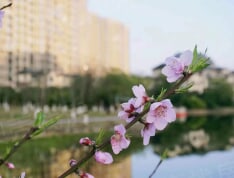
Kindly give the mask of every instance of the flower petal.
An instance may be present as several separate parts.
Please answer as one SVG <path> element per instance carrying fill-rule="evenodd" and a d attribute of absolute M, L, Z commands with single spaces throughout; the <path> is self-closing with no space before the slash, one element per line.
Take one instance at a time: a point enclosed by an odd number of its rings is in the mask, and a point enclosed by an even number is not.
<path fill-rule="evenodd" d="M 189 66 L 192 62 L 193 57 L 193 53 L 189 50 L 186 50 L 186 51 L 182 53 L 180 57 L 180 61 L 185 65 L 183 66 Z"/>
<path fill-rule="evenodd" d="M 125 127 L 121 124 L 114 126 L 114 130 L 118 132 L 122 135 L 123 135 L 127 132 L 126 131 Z"/>
<path fill-rule="evenodd" d="M 136 85 L 132 87 L 132 90 L 134 94 L 137 98 L 140 97 L 145 96 L 146 95 L 144 86 L 141 84 L 138 86 L 136 86 Z"/>
<path fill-rule="evenodd" d="M 126 121 L 128 123 L 132 121 L 132 120 L 136 118 L 134 117 L 129 117 L 131 118 L 127 118 Z"/>
<path fill-rule="evenodd" d="M 176 81 L 184 75 L 181 74 L 174 74 L 176 75 L 167 77 L 167 82 L 172 83 Z"/>
<path fill-rule="evenodd" d="M 102 164 L 111 164 L 113 162 L 113 158 L 111 154 L 107 152 L 97 151 L 96 150 L 94 157 L 96 161 Z"/>
<path fill-rule="evenodd" d="M 119 141 L 117 140 L 116 139 L 114 134 L 111 138 L 111 143 L 112 149 L 115 154 L 118 154 L 122 149 Z"/>
<path fill-rule="evenodd" d="M 175 72 L 170 68 L 172 67 L 166 66 L 162 69 L 161 73 L 162 71 L 162 75 L 163 74 L 168 77 L 169 76 L 174 76 Z"/>
<path fill-rule="evenodd" d="M 153 123 L 155 121 L 156 117 L 153 115 L 149 113 L 148 114 L 146 117 L 147 124 L 148 123 Z"/>
<path fill-rule="evenodd" d="M 151 104 L 150 109 L 150 111 L 154 111 L 155 109 L 161 105 L 161 102 L 153 102 L 155 103 Z"/>
<path fill-rule="evenodd" d="M 156 119 L 155 119 L 154 123 L 157 130 L 163 130 L 167 125 L 167 121 L 164 119 L 160 119 L 162 118 L 158 119 L 159 118 Z"/>
<path fill-rule="evenodd" d="M 166 58 L 165 63 L 167 65 L 172 65 L 178 61 L 178 58 L 174 56 L 169 56 L 171 57 Z"/>
<path fill-rule="evenodd" d="M 143 97 L 139 97 L 141 98 L 136 98 L 136 100 L 134 104 L 134 107 L 137 108 L 141 106 L 144 102 L 144 101 Z"/>
<path fill-rule="evenodd" d="M 141 134 L 143 138 L 143 145 L 148 145 L 150 140 L 150 136 L 147 134 L 145 134 L 141 129 Z"/>
<path fill-rule="evenodd" d="M 176 120 L 176 111 L 172 108 L 171 108 L 167 110 L 165 120 L 168 122 L 172 122 Z"/>
<path fill-rule="evenodd" d="M 124 119 L 128 118 L 128 116 L 129 114 L 124 111 L 119 111 L 118 113 L 118 117 L 122 119 Z"/>
<path fill-rule="evenodd" d="M 144 145 L 148 145 L 149 144 L 150 136 L 154 136 L 156 131 L 154 124 L 151 124 L 147 123 L 143 129 L 141 131 L 141 135 L 143 138 L 143 143 Z"/>
<path fill-rule="evenodd" d="M 121 139 L 121 140 L 120 144 L 123 149 L 129 148 L 128 147 L 130 144 L 130 140 L 129 140 L 124 137 Z"/>
<path fill-rule="evenodd" d="M 166 108 L 172 108 L 173 106 L 170 100 L 171 99 L 165 99 L 161 101 L 162 104 L 166 106 L 168 107 Z"/>

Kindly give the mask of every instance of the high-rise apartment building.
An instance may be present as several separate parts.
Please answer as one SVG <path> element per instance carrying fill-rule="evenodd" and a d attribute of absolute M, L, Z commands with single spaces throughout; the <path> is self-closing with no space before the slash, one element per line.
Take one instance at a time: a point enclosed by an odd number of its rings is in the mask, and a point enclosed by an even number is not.
<path fill-rule="evenodd" d="M 16 87 L 20 85 L 37 85 L 38 80 L 43 76 L 47 76 L 50 72 L 68 75 L 72 75 L 81 73 L 90 72 L 100 75 L 114 68 L 119 69 L 127 73 L 129 72 L 128 39 L 128 31 L 124 25 L 118 22 L 108 19 L 100 17 L 88 11 L 86 5 L 86 0 L 68 0 L 64 1 L 58 0 L 12 0 L 12 7 L 5 9 L 5 15 L 3 21 L 3 25 L 0 31 L 0 86 L 9 86 Z M 8 0 L 0 1 L 0 5 L 4 5 L 10 2 Z M 55 78 L 49 80 L 57 80 Z"/>

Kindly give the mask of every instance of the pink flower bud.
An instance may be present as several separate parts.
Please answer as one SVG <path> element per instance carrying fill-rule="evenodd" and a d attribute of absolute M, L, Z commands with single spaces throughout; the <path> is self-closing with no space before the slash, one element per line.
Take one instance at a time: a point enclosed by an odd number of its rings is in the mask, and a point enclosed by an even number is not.
<path fill-rule="evenodd" d="M 15 167 L 13 163 L 7 162 L 9 163 L 4 164 L 10 169 L 14 169 Z"/>
<path fill-rule="evenodd" d="M 94 176 L 92 176 L 92 175 L 88 173 L 83 172 L 79 174 L 80 178 L 94 178 Z"/>
<path fill-rule="evenodd" d="M 69 163 L 69 164 L 71 167 L 77 164 L 77 161 L 73 159 L 71 159 Z"/>
<path fill-rule="evenodd" d="M 102 164 L 111 164 L 113 161 L 112 155 L 109 153 L 108 152 L 96 151 L 94 157 L 96 161 Z"/>
<path fill-rule="evenodd" d="M 26 173 L 24 172 L 22 172 L 20 176 L 20 178 L 25 178 Z"/>
<path fill-rule="evenodd" d="M 90 146 L 94 144 L 94 142 L 90 139 L 87 137 L 83 138 L 80 139 L 80 144 L 87 146 Z"/>

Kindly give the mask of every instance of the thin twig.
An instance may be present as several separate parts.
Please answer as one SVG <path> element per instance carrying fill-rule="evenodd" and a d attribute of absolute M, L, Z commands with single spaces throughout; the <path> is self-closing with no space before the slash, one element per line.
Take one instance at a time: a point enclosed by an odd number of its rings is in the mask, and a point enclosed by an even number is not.
<path fill-rule="evenodd" d="M 38 127 L 32 127 L 25 135 L 23 138 L 14 144 L 9 153 L 6 154 L 4 158 L 0 159 L 0 166 L 2 165 L 15 153 L 22 145 L 23 144 L 27 141 L 31 139 L 31 135 L 39 129 Z"/>
<path fill-rule="evenodd" d="M 10 3 L 0 8 L 0 10 L 2 10 L 11 6 L 12 6 L 12 3 Z"/>
<path fill-rule="evenodd" d="M 183 78 L 177 83 L 169 90 L 163 95 L 162 99 L 164 99 L 173 94 L 174 94 L 175 90 L 177 89 L 186 81 L 191 77 L 193 73 L 185 73 Z"/>
<path fill-rule="evenodd" d="M 153 171 L 150 175 L 149 178 L 153 178 L 152 177 L 156 172 L 159 167 L 163 161 L 163 159 L 160 159 L 160 160 L 156 166 Z"/>

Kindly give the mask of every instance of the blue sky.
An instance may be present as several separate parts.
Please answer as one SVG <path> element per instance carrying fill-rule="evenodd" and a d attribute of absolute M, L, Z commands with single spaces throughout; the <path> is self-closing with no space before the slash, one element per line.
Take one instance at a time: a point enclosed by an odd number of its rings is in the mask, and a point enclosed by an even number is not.
<path fill-rule="evenodd" d="M 193 49 L 197 43 L 199 51 L 205 51 L 206 47 L 208 50 L 207 55 L 211 57 L 217 66 L 224 67 L 234 70 L 234 58 L 233 54 L 234 48 L 234 0 L 151 0 L 88 0 L 88 8 L 93 12 L 101 16 L 111 18 L 122 22 L 128 27 L 130 34 L 130 68 L 132 73 L 141 74 L 151 74 L 152 68 L 164 62 L 165 58 L 172 55 L 177 52 L 183 51 L 189 49 Z"/>

